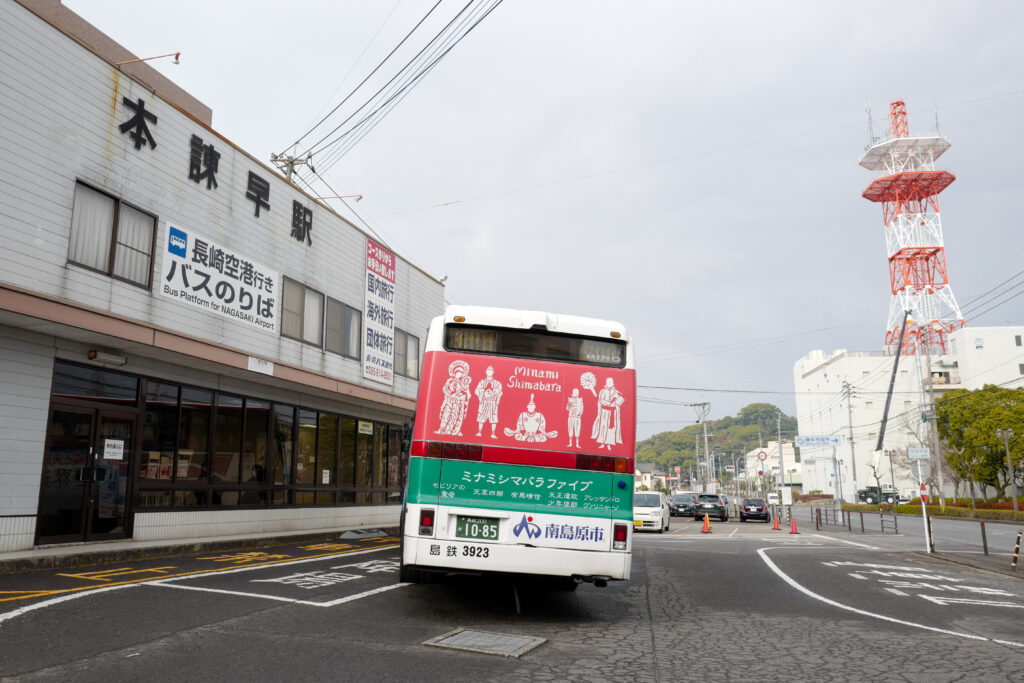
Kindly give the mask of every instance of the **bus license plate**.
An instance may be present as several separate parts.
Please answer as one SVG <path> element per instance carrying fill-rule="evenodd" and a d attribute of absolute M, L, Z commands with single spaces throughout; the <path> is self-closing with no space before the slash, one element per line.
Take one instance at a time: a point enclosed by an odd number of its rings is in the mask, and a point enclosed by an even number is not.
<path fill-rule="evenodd" d="M 498 534 L 499 521 L 495 518 L 473 517 L 458 516 L 456 526 L 456 537 L 461 538 L 491 540 L 497 540 Z"/>

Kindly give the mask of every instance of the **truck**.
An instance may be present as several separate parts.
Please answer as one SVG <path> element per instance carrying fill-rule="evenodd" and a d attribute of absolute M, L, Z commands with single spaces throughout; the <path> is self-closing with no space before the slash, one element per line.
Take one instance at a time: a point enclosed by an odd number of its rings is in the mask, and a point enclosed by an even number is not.
<path fill-rule="evenodd" d="M 880 491 L 878 486 L 870 486 L 863 489 L 857 490 L 857 499 L 859 503 L 874 504 L 884 502 L 892 504 L 897 502 L 897 494 L 892 489 L 891 485 L 883 485 Z"/>

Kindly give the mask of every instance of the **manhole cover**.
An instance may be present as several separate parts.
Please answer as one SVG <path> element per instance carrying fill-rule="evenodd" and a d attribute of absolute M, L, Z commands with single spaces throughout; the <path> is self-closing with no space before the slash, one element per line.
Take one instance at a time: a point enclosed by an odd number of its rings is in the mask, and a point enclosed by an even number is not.
<path fill-rule="evenodd" d="M 424 645 L 509 657 L 519 657 L 547 641 L 543 638 L 458 629 L 438 637 L 425 641 Z"/>

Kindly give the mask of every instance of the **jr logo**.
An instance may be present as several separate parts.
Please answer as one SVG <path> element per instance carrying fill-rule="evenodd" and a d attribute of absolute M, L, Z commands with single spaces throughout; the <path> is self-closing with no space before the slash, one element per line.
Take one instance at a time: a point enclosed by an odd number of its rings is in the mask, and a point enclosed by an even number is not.
<path fill-rule="evenodd" d="M 169 225 L 168 252 L 183 258 L 187 258 L 187 245 L 188 235 L 183 231 Z"/>
<path fill-rule="evenodd" d="M 539 526 L 533 523 L 533 518 L 523 515 L 521 521 L 513 527 L 513 532 L 516 537 L 519 537 L 521 533 L 525 532 L 528 538 L 537 538 L 541 536 L 541 530 Z"/>

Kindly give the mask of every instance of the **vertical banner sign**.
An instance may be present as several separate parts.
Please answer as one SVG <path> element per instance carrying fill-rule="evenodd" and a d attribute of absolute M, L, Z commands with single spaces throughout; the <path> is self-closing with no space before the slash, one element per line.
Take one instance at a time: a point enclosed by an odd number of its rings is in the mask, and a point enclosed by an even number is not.
<path fill-rule="evenodd" d="M 363 347 L 363 377 L 388 385 L 393 385 L 395 336 L 394 329 L 396 255 L 367 237 L 366 248 L 366 282 L 364 304 L 365 335 Z"/>

